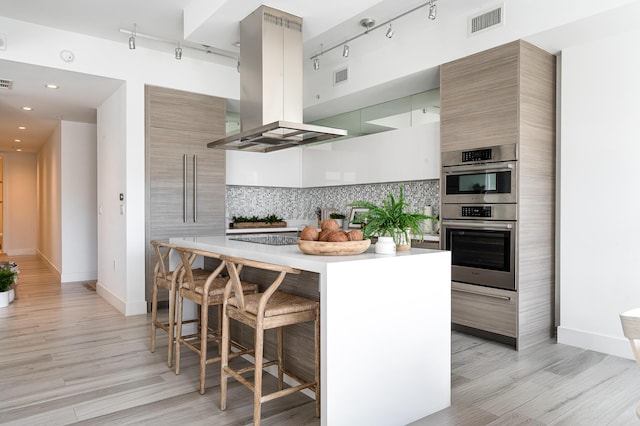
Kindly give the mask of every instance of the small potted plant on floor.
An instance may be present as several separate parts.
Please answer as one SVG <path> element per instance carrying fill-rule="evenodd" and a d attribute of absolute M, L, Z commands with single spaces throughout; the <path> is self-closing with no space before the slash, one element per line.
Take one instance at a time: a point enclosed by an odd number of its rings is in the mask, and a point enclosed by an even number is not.
<path fill-rule="evenodd" d="M 5 307 L 9 305 L 9 301 L 10 299 L 9 294 L 15 278 L 16 273 L 12 270 L 10 264 L 6 263 L 0 266 L 0 307 Z"/>
<path fill-rule="evenodd" d="M 364 208 L 369 210 L 359 215 L 358 220 L 365 223 L 364 230 L 364 238 L 370 238 L 371 236 L 386 237 L 391 237 L 396 245 L 396 250 L 406 250 L 410 249 L 411 236 L 422 241 L 424 238 L 421 222 L 425 220 L 439 221 L 434 217 L 420 213 L 407 211 L 409 207 L 405 199 L 404 194 L 403 185 L 399 186 L 399 195 L 396 199 L 392 193 L 387 194 L 381 205 L 377 205 L 373 203 L 365 201 L 356 201 L 350 204 L 350 206 Z"/>

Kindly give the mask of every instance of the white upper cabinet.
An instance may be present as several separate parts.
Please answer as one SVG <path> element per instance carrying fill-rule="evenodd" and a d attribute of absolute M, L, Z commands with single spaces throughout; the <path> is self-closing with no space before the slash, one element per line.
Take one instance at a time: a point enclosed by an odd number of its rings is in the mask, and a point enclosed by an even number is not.
<path fill-rule="evenodd" d="M 332 186 L 373 183 L 439 179 L 440 169 L 440 146 L 439 121 L 418 126 L 399 129 L 301 148 L 292 148 L 270 153 L 254 153 L 234 151 L 226 151 L 226 171 L 227 185 L 263 186 L 278 187 L 309 187 Z"/>
<path fill-rule="evenodd" d="M 226 185 L 232 185 L 278 187 L 301 187 L 301 150 L 297 147 L 268 153 L 246 152 L 226 150 Z"/>
<path fill-rule="evenodd" d="M 414 127 L 410 127 L 343 140 L 302 149 L 302 187 L 309 187 L 343 185 L 402 181 L 439 179 L 440 167 L 439 122 Z"/>

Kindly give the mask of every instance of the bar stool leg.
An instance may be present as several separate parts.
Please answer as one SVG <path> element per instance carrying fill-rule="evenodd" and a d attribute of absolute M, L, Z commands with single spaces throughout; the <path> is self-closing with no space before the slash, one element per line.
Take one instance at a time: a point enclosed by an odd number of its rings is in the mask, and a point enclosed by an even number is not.
<path fill-rule="evenodd" d="M 175 347 L 175 373 L 176 375 L 180 374 L 180 339 L 182 335 L 182 327 L 183 305 L 183 299 L 178 292 L 177 298 L 177 302 L 178 308 L 176 332 Z"/>
<path fill-rule="evenodd" d="M 171 369 L 173 362 L 174 349 L 175 341 L 175 300 L 176 296 L 175 293 L 175 289 L 170 289 L 169 300 L 169 309 L 168 332 L 169 336 L 168 345 L 168 365 Z"/>
<path fill-rule="evenodd" d="M 284 347 L 283 327 L 277 327 L 277 345 L 278 367 L 278 389 L 281 390 L 283 389 L 284 372 L 284 351 L 283 347 Z"/>
<path fill-rule="evenodd" d="M 155 351 L 156 330 L 157 308 L 157 291 L 158 293 L 157 287 L 154 282 L 152 292 L 151 315 L 151 333 L 150 350 L 153 354 Z"/>
<path fill-rule="evenodd" d="M 201 340 L 200 349 L 200 391 L 199 389 L 201 395 L 205 393 L 205 386 L 206 366 L 207 356 L 208 324 L 208 307 L 206 303 L 206 294 L 200 304 L 200 309 L 201 313 L 200 318 L 200 342 Z"/>
<path fill-rule="evenodd" d="M 221 397 L 220 408 L 222 411 L 226 410 L 227 398 L 227 378 L 228 376 L 225 370 L 228 366 L 229 358 L 230 326 L 230 322 L 229 317 L 225 314 L 226 308 L 226 302 L 222 307 L 222 340 L 221 344 L 222 348 L 221 361 L 220 386 Z"/>
<path fill-rule="evenodd" d="M 260 426 L 261 410 L 262 382 L 263 371 L 264 331 L 262 321 L 258 318 L 255 334 L 255 361 L 254 384 L 254 426 Z"/>

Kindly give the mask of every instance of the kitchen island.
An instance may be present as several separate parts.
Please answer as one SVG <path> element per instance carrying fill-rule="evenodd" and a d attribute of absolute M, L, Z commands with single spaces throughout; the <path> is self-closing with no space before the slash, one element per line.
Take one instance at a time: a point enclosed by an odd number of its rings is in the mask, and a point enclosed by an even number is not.
<path fill-rule="evenodd" d="M 394 255 L 376 255 L 371 246 L 364 254 L 349 256 L 315 256 L 303 254 L 296 245 L 273 246 L 232 240 L 227 237 L 189 237 L 170 239 L 177 245 L 260 261 L 289 266 L 318 274 L 318 287 L 321 310 L 321 372 L 322 424 L 337 425 L 365 424 L 370 425 L 406 424 L 450 406 L 450 253 L 445 251 L 414 249 Z"/>

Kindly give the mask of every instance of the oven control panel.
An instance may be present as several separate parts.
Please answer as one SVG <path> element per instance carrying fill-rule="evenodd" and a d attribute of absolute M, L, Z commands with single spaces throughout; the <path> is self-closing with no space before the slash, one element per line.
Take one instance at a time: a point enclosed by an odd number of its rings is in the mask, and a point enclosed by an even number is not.
<path fill-rule="evenodd" d="M 463 151 L 461 159 L 462 163 L 470 162 L 487 161 L 492 159 L 492 149 L 488 148 L 489 149 L 483 149 L 468 151 Z"/>
<path fill-rule="evenodd" d="M 451 204 L 443 203 L 441 206 L 441 217 L 445 220 L 491 221 L 517 221 L 517 204 L 513 203 L 491 204 Z"/>
<path fill-rule="evenodd" d="M 492 206 L 461 206 L 461 217 L 475 217 L 488 218 L 492 217 Z"/>

